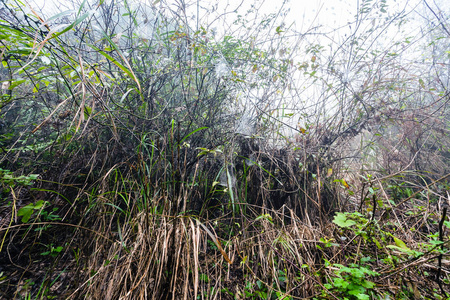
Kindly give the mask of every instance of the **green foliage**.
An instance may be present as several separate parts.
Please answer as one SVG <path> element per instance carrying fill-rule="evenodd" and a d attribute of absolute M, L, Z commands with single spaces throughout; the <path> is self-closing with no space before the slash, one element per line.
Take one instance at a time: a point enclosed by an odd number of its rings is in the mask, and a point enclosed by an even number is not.
<path fill-rule="evenodd" d="M 46 256 L 49 255 L 53 257 L 55 257 L 59 255 L 64 248 L 65 247 L 59 246 L 56 247 L 52 244 L 48 245 L 46 245 L 47 251 L 41 253 L 42 256 Z"/>
<path fill-rule="evenodd" d="M 337 225 L 342 228 L 352 228 L 350 227 L 355 226 L 354 228 L 359 230 L 361 229 L 368 224 L 369 221 L 361 214 L 357 212 L 350 213 L 346 212 L 345 213 L 337 212 L 335 216 L 333 222 Z"/>
<path fill-rule="evenodd" d="M 263 214 L 258 216 L 257 216 L 255 220 L 256 221 L 261 220 L 265 220 L 273 224 L 273 220 L 271 216 L 269 215 L 271 214 Z"/>
<path fill-rule="evenodd" d="M 29 186 L 33 184 L 33 181 L 37 179 L 39 175 L 35 174 L 31 174 L 26 176 L 22 175 L 17 177 L 13 175 L 13 173 L 9 170 L 1 169 L 0 167 L 0 182 L 5 188 L 5 184 L 8 188 L 12 188 L 16 186 Z"/>
<path fill-rule="evenodd" d="M 337 213 L 334 218 L 333 223 L 343 228 L 351 227 L 352 226 L 356 224 L 356 222 L 355 221 L 348 218 L 348 214 L 346 213 Z"/>
<path fill-rule="evenodd" d="M 392 184 L 388 185 L 388 188 L 391 192 L 394 203 L 406 198 L 410 197 L 413 193 L 413 190 L 409 187 L 407 187 L 407 183 L 405 182 L 393 182 Z"/>
<path fill-rule="evenodd" d="M 35 203 L 36 204 L 31 204 L 31 203 L 19 209 L 18 214 L 18 216 L 22 216 L 21 222 L 26 223 L 27 223 L 35 212 L 39 213 L 37 214 L 39 215 L 44 208 L 47 203 L 48 205 L 47 201 L 40 200 Z"/>
<path fill-rule="evenodd" d="M 356 299 L 365 300 L 370 299 L 370 292 L 376 285 L 366 277 L 379 275 L 379 273 L 371 270 L 367 267 L 363 265 L 351 264 L 348 267 L 341 264 L 333 264 L 332 266 L 334 270 L 335 277 L 331 277 L 331 282 L 324 284 L 324 285 L 330 292 L 337 293 L 341 299 L 348 300 Z M 323 291 L 323 296 L 325 296 L 327 292 Z M 324 264 L 330 266 L 330 263 Z"/>
<path fill-rule="evenodd" d="M 267 284 L 260 280 L 256 280 L 256 282 L 248 280 L 245 285 L 244 291 L 244 295 L 246 299 L 260 299 L 283 300 L 290 300 L 294 298 L 286 294 L 288 290 L 289 283 L 287 278 L 286 271 L 278 270 L 278 275 L 276 279 L 271 286 L 267 286 Z"/>
<path fill-rule="evenodd" d="M 392 285 L 405 273 L 418 274 L 422 255 L 429 265 L 439 256 L 448 255 L 448 239 L 439 227 L 450 227 L 450 223 L 430 208 L 430 203 L 442 204 L 448 184 L 435 189 L 433 176 L 447 168 L 443 158 L 434 170 L 423 154 L 437 146 L 436 154 L 446 153 L 446 89 L 437 85 L 448 56 L 411 58 L 415 51 L 404 51 L 418 42 L 411 37 L 392 37 L 393 44 L 378 43 L 394 25 L 400 32 L 408 15 L 405 10 L 397 14 L 383 1 L 363 0 L 345 38 L 333 36 L 338 30 L 324 31 L 315 26 L 300 34 L 281 18 L 287 10 L 249 20 L 248 16 L 262 12 L 254 5 L 242 16 L 236 8 L 237 19 L 222 36 L 213 29 L 218 18 L 199 18 L 192 24 L 184 6 L 173 12 L 162 0 L 146 5 L 139 1 L 100 1 L 96 3 L 83 0 L 77 9 L 48 17 L 20 1 L 2 2 L 0 13 L 8 17 L 0 21 L 1 98 L 0 102 L 2 167 L 0 177 L 4 197 L 14 199 L 0 208 L 12 213 L 0 248 L 23 237 L 24 253 L 8 252 L 11 262 L 28 254 L 35 263 L 71 255 L 83 277 L 73 297 L 101 298 L 105 282 L 114 281 L 107 291 L 111 298 L 135 298 L 152 293 L 155 298 L 179 297 L 170 293 L 181 291 L 193 298 L 192 279 L 197 299 L 216 298 L 219 291 L 227 298 L 286 300 L 319 295 L 324 283 L 329 292 L 341 299 L 367 299 L 376 292 L 382 293 L 383 285 L 376 286 L 370 277 L 379 275 L 370 267 L 381 267 L 392 279 Z M 71 204 L 54 208 L 52 198 L 33 198 L 33 191 L 50 192 Z M 425 59 L 436 69 L 431 79 L 421 64 L 405 67 L 404 62 Z M 446 45 L 443 37 L 432 38 L 433 54 Z M 35 298 L 50 297 L 45 277 Z M 42 189 L 29 189 L 38 176 L 30 172 L 40 172 Z M 364 173 L 369 167 L 372 172 L 358 183 L 351 175 Z M 409 198 L 420 203 L 402 203 L 407 209 L 406 214 L 395 204 Z M 31 251 L 38 237 L 46 251 Z M 360 149 L 347 149 L 352 140 L 361 139 Z M 337 212 L 331 223 L 327 216 L 338 207 L 344 212 Z M 72 229 L 79 235 L 64 244 Z M 16 212 L 23 224 L 12 225 Z M 418 169 L 403 178 L 403 169 Z M 233 265 L 228 256 L 243 259 Z M 66 224 L 60 224 L 59 208 Z M 404 289 L 401 282 L 392 290 Z M 142 29 L 149 29 L 149 35 L 141 34 Z M 435 285 L 428 291 L 439 292 Z"/>

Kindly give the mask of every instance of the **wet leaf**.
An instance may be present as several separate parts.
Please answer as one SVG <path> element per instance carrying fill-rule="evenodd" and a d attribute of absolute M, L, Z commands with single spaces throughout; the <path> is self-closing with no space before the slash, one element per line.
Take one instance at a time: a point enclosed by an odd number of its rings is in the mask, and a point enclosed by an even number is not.
<path fill-rule="evenodd" d="M 333 223 L 334 223 L 340 227 L 345 228 L 349 227 L 356 224 L 356 222 L 352 220 L 347 219 L 347 217 L 345 214 L 341 213 L 337 213 L 334 218 Z"/>

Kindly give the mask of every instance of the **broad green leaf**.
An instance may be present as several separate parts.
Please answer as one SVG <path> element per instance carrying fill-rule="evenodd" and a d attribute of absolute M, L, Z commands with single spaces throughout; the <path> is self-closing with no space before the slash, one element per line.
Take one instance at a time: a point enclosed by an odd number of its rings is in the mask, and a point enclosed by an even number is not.
<path fill-rule="evenodd" d="M 32 53 L 33 49 L 34 48 L 28 47 L 19 47 L 18 49 L 14 50 L 12 50 L 8 51 L 8 54 L 15 54 L 30 55 Z"/>
<path fill-rule="evenodd" d="M 17 214 L 18 216 L 22 216 L 22 220 L 21 218 L 22 223 L 27 223 L 31 217 L 31 216 L 34 211 L 32 206 L 28 205 L 24 207 L 20 208 Z"/>
<path fill-rule="evenodd" d="M 38 200 L 34 206 L 35 211 L 36 210 L 40 210 L 45 204 L 45 201 L 43 200 L 39 200 L 39 202 Z"/>
<path fill-rule="evenodd" d="M 375 284 L 375 283 L 372 282 L 367 280 L 365 280 L 362 282 L 362 286 L 368 289 L 370 289 L 374 288 Z"/>
<path fill-rule="evenodd" d="M 10 84 L 9 89 L 10 90 L 11 90 L 21 84 L 27 81 L 25 80 L 18 80 L 14 81 Z"/>
<path fill-rule="evenodd" d="M 411 249 L 407 247 L 405 243 L 401 240 L 397 238 L 394 236 L 392 236 L 394 240 L 396 245 L 401 248 L 407 250 L 411 251 Z"/>
<path fill-rule="evenodd" d="M 384 247 L 382 247 L 380 242 L 375 238 L 373 238 L 373 242 L 375 243 L 378 248 L 378 249 L 382 249 Z"/>
<path fill-rule="evenodd" d="M 387 245 L 386 248 L 387 248 L 399 251 L 405 253 L 409 255 L 413 255 L 414 253 L 415 252 L 410 249 L 405 249 L 401 247 L 394 245 Z"/>
<path fill-rule="evenodd" d="M 25 38 L 25 40 L 29 40 L 29 38 L 25 33 L 20 30 L 15 29 L 9 26 L 1 24 L 0 27 L 0 32 L 4 33 L 8 36 L 15 35 L 16 38 L 21 37 Z"/>
<path fill-rule="evenodd" d="M 337 213 L 334 218 L 333 223 L 334 223 L 340 227 L 345 228 L 349 227 L 356 224 L 356 222 L 352 220 L 347 219 L 347 218 L 346 214 L 342 213 Z"/>
<path fill-rule="evenodd" d="M 436 240 L 432 240 L 428 242 L 432 245 L 440 245 L 444 243 L 443 241 Z"/>
<path fill-rule="evenodd" d="M 444 221 L 444 225 L 448 228 L 450 229 L 450 222 L 448 221 Z"/>

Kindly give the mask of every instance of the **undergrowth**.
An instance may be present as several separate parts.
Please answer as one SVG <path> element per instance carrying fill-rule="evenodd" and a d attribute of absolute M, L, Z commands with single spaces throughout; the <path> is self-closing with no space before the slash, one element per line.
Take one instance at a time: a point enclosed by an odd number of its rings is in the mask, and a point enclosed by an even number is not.
<path fill-rule="evenodd" d="M 439 36 L 427 41 L 420 58 L 431 56 L 434 65 L 410 70 L 398 50 L 405 51 L 420 42 L 407 37 L 380 50 L 377 41 L 392 26 L 403 26 L 407 12 L 387 16 L 385 1 L 362 1 L 355 18 L 356 28 L 372 28 L 335 47 L 328 58 L 326 48 L 310 36 L 319 35 L 315 27 L 302 34 L 290 30 L 274 16 L 254 16 L 255 32 L 249 30 L 253 9 L 235 20 L 234 25 L 247 29 L 242 35 L 228 32 L 220 39 L 216 31 L 197 20 L 196 28 L 192 27 L 183 4 L 173 11 L 160 0 L 147 5 L 137 1 L 83 1 L 73 9 L 48 17 L 19 0 L 0 3 L 0 84 L 0 299 L 349 299 L 450 299 L 449 181 L 448 90 L 442 79 L 419 77 L 435 67 L 438 78 L 447 55 L 436 57 L 439 47 L 446 50 L 444 22 L 420 32 L 434 32 Z M 303 103 L 303 96 L 311 97 L 314 104 Z M 259 42 L 253 35 L 265 36 Z M 352 85 L 349 76 L 358 77 Z"/>

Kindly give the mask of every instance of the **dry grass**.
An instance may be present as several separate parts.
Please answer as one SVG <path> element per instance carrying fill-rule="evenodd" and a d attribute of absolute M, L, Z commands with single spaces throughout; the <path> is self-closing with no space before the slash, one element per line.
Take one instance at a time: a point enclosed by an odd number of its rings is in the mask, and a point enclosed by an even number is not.
<path fill-rule="evenodd" d="M 444 251 L 438 262 L 437 248 L 429 247 L 430 235 L 439 231 L 439 222 L 443 215 L 429 204 L 434 200 L 421 198 L 418 193 L 397 203 L 392 203 L 381 182 L 374 182 L 370 187 L 380 187 L 375 195 L 378 205 L 374 208 L 371 197 L 368 202 L 360 198 L 362 212 L 356 220 L 360 227 L 342 228 L 329 221 L 312 222 L 310 216 L 300 220 L 294 211 L 285 206 L 277 210 L 240 203 L 247 206 L 247 214 L 236 218 L 231 217 L 231 212 L 213 219 L 201 220 L 196 216 L 187 214 L 170 215 L 171 206 L 167 197 L 155 197 L 145 210 L 123 217 L 115 210 L 116 214 L 107 214 L 111 206 L 105 205 L 105 211 L 101 210 L 94 215 L 101 216 L 93 226 L 115 242 L 102 239 L 94 239 L 85 246 L 89 253 L 83 269 L 84 281 L 69 298 L 110 299 L 251 299 L 265 296 L 277 299 L 303 299 L 308 298 L 341 299 L 343 292 L 325 285 L 336 279 L 337 264 L 347 266 L 354 264 L 367 267 L 379 273 L 377 277 L 367 277 L 376 283 L 376 287 L 370 290 L 371 295 L 391 295 L 400 299 L 413 295 L 432 298 L 441 291 L 439 286 L 448 291 L 448 285 L 441 283 L 449 278 L 448 259 L 448 250 Z M 398 240 L 404 243 L 406 249 L 390 248 L 386 245 L 400 245 Z M 442 207 L 448 199 L 440 195 L 438 206 Z M 443 249 L 448 249 L 448 237 L 444 236 Z M 438 282 L 435 277 L 438 271 L 442 278 Z M 422 252 L 415 255 L 407 251 Z M 428 194 L 433 195 L 431 185 Z M 135 203 L 139 199 L 129 199 Z M 363 262 L 368 256 L 372 259 Z"/>

